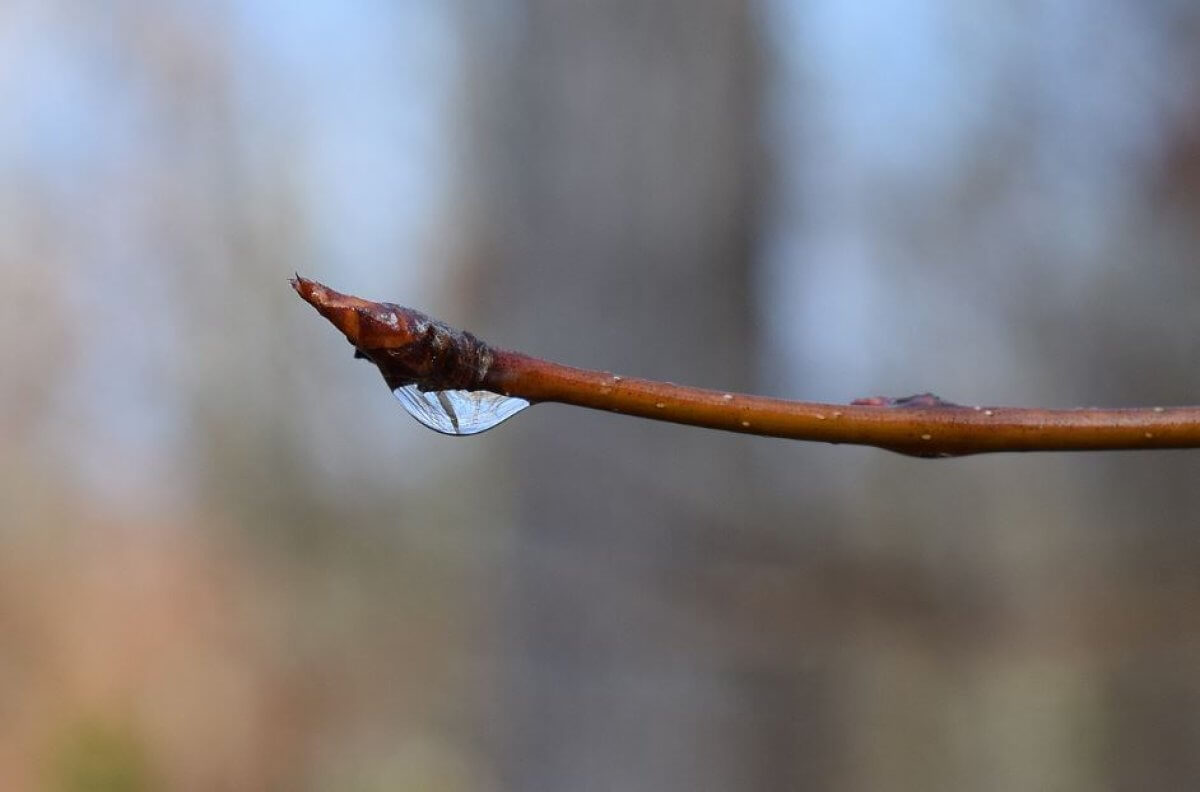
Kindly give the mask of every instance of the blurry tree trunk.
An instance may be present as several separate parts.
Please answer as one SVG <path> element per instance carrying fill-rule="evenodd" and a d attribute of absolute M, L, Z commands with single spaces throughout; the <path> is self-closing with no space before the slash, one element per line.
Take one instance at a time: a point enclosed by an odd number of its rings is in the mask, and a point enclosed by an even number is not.
<path fill-rule="evenodd" d="M 753 307 L 747 298 L 755 235 L 760 73 L 752 10 L 747 3 L 717 0 L 550 3 L 519 2 L 506 52 L 477 73 L 479 98 L 491 104 L 476 138 L 489 191 L 484 214 L 493 229 L 488 250 L 496 257 L 487 286 L 497 342 L 575 364 L 718 387 L 746 388 L 753 369 Z M 706 604 L 691 574 L 716 558 L 754 552 L 756 515 L 746 439 L 547 405 L 512 434 L 518 523 L 507 634 L 512 682 L 502 715 L 507 788 L 524 790 L 785 788 L 797 755 L 792 684 L 787 674 L 756 670 L 739 661 L 711 602 Z"/>

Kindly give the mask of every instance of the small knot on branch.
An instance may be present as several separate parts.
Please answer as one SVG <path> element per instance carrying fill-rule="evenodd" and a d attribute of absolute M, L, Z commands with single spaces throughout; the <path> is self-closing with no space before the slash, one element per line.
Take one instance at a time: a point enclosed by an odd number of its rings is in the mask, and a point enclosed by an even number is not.
<path fill-rule="evenodd" d="M 961 408 L 963 405 L 948 401 L 930 392 L 926 392 L 903 397 L 895 397 L 877 396 L 854 399 L 850 404 L 858 406 L 869 406 L 893 408 Z"/>

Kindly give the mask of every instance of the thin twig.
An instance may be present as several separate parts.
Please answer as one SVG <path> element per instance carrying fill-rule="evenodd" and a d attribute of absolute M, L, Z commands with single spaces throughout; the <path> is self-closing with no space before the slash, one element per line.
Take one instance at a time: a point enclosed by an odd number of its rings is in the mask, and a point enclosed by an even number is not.
<path fill-rule="evenodd" d="M 298 275 L 292 282 L 298 293 L 344 333 L 357 352 L 377 365 L 391 389 L 415 383 L 422 391 L 483 390 L 536 402 L 554 402 L 706 428 L 800 440 L 873 446 L 916 457 L 939 458 L 1003 451 L 1082 451 L 1200 447 L 1200 407 L 1176 407 L 1048 409 L 957 405 L 927 393 L 899 399 L 875 397 L 844 405 L 794 401 L 683 386 L 571 367 L 511 351 L 492 348 L 469 333 L 453 329 L 414 310 L 341 294 Z"/>

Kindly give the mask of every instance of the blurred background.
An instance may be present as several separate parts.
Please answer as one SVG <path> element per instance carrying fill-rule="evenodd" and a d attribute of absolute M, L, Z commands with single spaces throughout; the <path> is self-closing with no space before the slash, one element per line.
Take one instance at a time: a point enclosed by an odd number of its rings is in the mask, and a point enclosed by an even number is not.
<path fill-rule="evenodd" d="M 570 363 L 704 386 L 834 402 L 927 390 L 964 403 L 1058 406 L 1198 403 L 1200 395 L 1200 5 L 1182 0 L 913 1 L 737 0 L 231 2 L 7 0 L 0 5 L 0 753 L 0 788 L 66 790 L 1132 790 L 1200 787 L 1200 454 L 1187 452 L 1014 455 L 929 463 L 869 450 L 727 435 L 545 404 L 474 440 L 437 437 L 404 414 L 371 368 L 286 285 L 294 270 L 344 291 L 416 306 L 493 342 Z"/>

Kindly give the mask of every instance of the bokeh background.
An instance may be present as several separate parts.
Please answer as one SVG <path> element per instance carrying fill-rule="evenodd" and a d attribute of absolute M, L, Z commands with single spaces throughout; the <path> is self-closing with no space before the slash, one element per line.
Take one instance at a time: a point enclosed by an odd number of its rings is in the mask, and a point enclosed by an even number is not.
<path fill-rule="evenodd" d="M 473 440 L 439 438 L 406 416 L 370 369 L 286 285 L 294 269 L 348 292 L 415 305 L 494 342 L 574 364 L 706 386 L 829 401 L 930 390 L 962 403 L 1151 405 L 1200 402 L 1200 5 L 1186 0 L 1033 0 L 1029 2 L 761 0 L 189 2 L 4 0 L 0 7 L 0 789 L 21 790 L 1132 790 L 1200 787 L 1200 455 L 1194 452 L 1005 456 L 941 462 L 680 428 L 547 404 Z"/>

